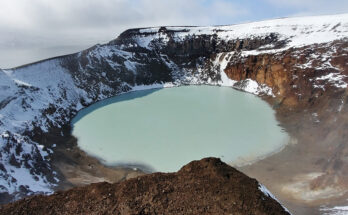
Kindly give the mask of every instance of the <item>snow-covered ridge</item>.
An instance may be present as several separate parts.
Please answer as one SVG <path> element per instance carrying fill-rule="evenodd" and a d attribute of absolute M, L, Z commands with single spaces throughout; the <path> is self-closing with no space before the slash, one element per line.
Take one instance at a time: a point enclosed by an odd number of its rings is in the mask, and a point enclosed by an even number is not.
<path fill-rule="evenodd" d="M 262 21 L 228 26 L 195 27 L 166 27 L 167 30 L 175 32 L 175 39 L 180 40 L 191 35 L 199 36 L 200 35 L 217 35 L 218 38 L 222 40 L 233 40 L 238 39 L 242 40 L 247 38 L 260 37 L 268 35 L 272 33 L 279 34 L 281 40 L 289 40 L 285 48 L 298 47 L 319 43 L 326 43 L 335 40 L 344 38 L 348 36 L 348 14 L 341 14 L 339 15 L 316 16 L 302 17 L 286 18 Z M 160 27 L 152 28 L 140 29 L 139 32 L 144 35 L 138 37 L 139 43 L 144 47 L 148 47 L 151 37 L 156 33 L 156 38 L 167 38 L 161 31 Z"/>
<path fill-rule="evenodd" d="M 14 195 L 19 192 L 30 194 L 37 192 L 50 192 L 57 181 L 54 172 L 49 178 L 44 172 L 51 172 L 50 155 L 55 149 L 32 140 L 30 136 L 36 128 L 43 132 L 50 132 L 51 128 L 59 128 L 68 123 L 73 115 L 82 108 L 97 101 L 128 91 L 162 87 L 177 86 L 184 84 L 207 84 L 234 87 L 258 95 L 275 96 L 271 88 L 248 79 L 239 82 L 229 79 L 224 71 L 228 64 L 235 55 L 235 50 L 217 51 L 210 58 L 196 53 L 197 57 L 193 59 L 175 55 L 177 50 L 172 50 L 172 59 L 166 50 L 173 42 L 179 44 L 192 41 L 201 35 L 204 40 L 209 42 L 215 38 L 217 45 L 224 47 L 231 41 L 256 39 L 268 37 L 272 34 L 277 36 L 264 45 L 252 47 L 248 50 L 239 50 L 241 56 L 255 55 L 266 52 L 278 52 L 288 48 L 327 42 L 348 37 L 348 13 L 343 15 L 281 19 L 229 26 L 207 27 L 175 27 L 138 29 L 130 36 L 116 44 L 98 45 L 92 48 L 73 55 L 48 60 L 13 69 L 0 70 L 0 193 L 5 192 Z M 320 81 L 325 81 L 340 78 L 339 75 L 321 77 Z M 287 42 L 280 48 L 273 46 L 278 40 Z M 339 87 L 348 87 L 344 83 L 339 82 Z M 203 55 L 206 50 L 202 49 Z"/>

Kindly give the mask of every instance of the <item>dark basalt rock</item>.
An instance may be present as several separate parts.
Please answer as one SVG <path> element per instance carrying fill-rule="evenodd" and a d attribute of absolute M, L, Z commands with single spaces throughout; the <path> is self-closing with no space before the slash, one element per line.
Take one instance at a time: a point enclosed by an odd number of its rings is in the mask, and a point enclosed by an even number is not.
<path fill-rule="evenodd" d="M 37 215 L 44 214 L 112 214 L 198 214 L 234 214 L 273 215 L 289 214 L 278 202 L 260 190 L 258 182 L 215 158 L 206 158 L 199 161 L 194 161 L 186 165 L 179 171 L 175 173 L 156 173 L 135 178 L 120 183 L 110 184 L 105 182 L 94 184 L 84 187 L 75 188 L 64 192 L 58 192 L 50 196 L 36 196 L 0 207 L 0 214 L 33 214 Z"/>

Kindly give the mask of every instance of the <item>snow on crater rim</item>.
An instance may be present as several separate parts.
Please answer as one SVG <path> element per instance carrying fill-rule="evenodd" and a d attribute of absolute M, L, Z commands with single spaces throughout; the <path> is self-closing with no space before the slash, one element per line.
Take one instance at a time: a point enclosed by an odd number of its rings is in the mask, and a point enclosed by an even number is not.
<path fill-rule="evenodd" d="M 337 15 L 316 16 L 302 17 L 285 18 L 256 22 L 225 26 L 193 27 L 165 27 L 169 30 L 176 31 L 174 39 L 181 40 L 188 36 L 193 35 L 216 34 L 220 40 L 231 40 L 262 36 L 266 36 L 272 33 L 275 33 L 281 35 L 279 39 L 288 40 L 287 48 L 294 47 L 300 47 L 318 43 L 324 43 L 343 38 L 348 37 L 348 14 L 341 14 Z M 138 37 L 140 46 L 148 47 L 150 41 L 158 37 L 151 34 Z M 159 32 L 160 27 L 153 28 L 139 29 L 139 33 L 154 33 Z"/>

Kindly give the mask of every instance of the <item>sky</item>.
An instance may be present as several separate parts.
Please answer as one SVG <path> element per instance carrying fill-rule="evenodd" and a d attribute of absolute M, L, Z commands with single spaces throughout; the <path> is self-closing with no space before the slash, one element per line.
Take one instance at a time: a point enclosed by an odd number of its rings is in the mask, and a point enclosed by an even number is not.
<path fill-rule="evenodd" d="M 84 49 L 99 43 L 105 43 L 115 38 L 123 31 L 130 28 L 169 25 L 227 25 L 283 17 L 348 13 L 348 0 L 0 0 L 0 68 L 8 68 L 59 55 L 71 53 Z"/>

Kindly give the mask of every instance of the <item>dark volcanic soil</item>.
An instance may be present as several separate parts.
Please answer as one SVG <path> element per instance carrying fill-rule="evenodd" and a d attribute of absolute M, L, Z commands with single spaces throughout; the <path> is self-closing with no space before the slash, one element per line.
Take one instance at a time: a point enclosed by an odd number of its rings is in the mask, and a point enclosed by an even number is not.
<path fill-rule="evenodd" d="M 250 214 L 257 215 L 288 214 L 279 203 L 259 190 L 259 183 L 254 179 L 250 178 L 238 171 L 215 158 L 207 158 L 200 161 L 194 161 L 185 166 L 176 173 L 156 173 L 127 180 L 119 183 L 111 184 L 105 182 L 58 192 L 50 196 L 36 196 L 0 207 L 0 214 L 46 214 L 164 214 Z"/>

